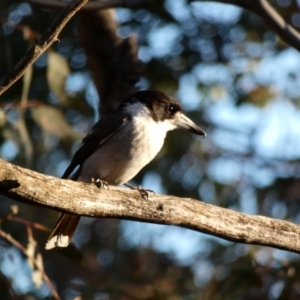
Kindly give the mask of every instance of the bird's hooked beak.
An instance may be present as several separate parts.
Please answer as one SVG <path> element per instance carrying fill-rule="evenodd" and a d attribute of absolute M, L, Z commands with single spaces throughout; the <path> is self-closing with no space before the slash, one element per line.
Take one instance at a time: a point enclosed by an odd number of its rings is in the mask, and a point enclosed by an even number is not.
<path fill-rule="evenodd" d="M 202 129 L 186 116 L 182 113 L 181 112 L 176 115 L 175 122 L 174 122 L 177 127 L 186 129 L 191 132 L 195 134 L 200 135 L 204 137 L 206 136 L 206 134 Z"/>

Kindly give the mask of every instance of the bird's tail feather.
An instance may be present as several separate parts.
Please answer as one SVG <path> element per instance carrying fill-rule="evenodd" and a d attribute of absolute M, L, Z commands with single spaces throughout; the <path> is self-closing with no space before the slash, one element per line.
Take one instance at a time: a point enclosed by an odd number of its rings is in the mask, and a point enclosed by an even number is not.
<path fill-rule="evenodd" d="M 48 250 L 58 247 L 67 247 L 69 244 L 73 236 L 80 218 L 80 216 L 69 214 L 62 214 L 55 227 L 51 233 L 46 244 L 45 249 Z"/>

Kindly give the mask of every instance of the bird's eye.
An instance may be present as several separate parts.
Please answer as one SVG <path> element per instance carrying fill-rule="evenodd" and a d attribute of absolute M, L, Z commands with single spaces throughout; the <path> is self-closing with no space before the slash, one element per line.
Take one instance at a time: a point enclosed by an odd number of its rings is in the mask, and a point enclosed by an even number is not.
<path fill-rule="evenodd" d="M 173 104 L 169 105 L 167 109 L 168 113 L 172 115 L 176 112 L 176 108 L 175 105 L 171 105 Z"/>

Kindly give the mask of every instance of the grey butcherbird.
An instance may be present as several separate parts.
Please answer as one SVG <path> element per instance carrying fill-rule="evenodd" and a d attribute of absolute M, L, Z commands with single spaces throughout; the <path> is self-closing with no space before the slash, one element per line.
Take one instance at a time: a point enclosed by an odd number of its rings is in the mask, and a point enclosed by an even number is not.
<path fill-rule="evenodd" d="M 177 128 L 184 128 L 195 134 L 201 135 L 205 137 L 206 133 L 192 121 L 183 114 L 181 107 L 177 100 L 161 92 L 149 90 L 138 92 L 122 102 L 116 111 L 110 114 L 105 116 L 97 122 L 88 134 L 83 140 L 72 160 L 62 177 L 89 183 L 92 178 L 107 182 L 108 184 L 118 186 L 128 182 L 146 165 L 155 157 L 162 147 L 167 132 Z M 67 247 L 70 242 L 80 218 L 80 216 L 69 214 L 62 214 L 57 224 L 49 237 L 45 249 L 51 249 L 57 247 Z"/>

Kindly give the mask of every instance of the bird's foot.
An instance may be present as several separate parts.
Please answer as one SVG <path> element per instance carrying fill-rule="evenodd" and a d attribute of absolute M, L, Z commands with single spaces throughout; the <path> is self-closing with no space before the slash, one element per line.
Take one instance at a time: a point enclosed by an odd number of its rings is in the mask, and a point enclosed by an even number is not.
<path fill-rule="evenodd" d="M 149 194 L 150 193 L 156 194 L 155 193 L 154 191 L 149 189 L 145 189 L 140 186 L 137 187 L 129 183 L 125 183 L 124 185 L 134 190 L 135 190 L 139 191 L 143 199 L 148 200 Z"/>
<path fill-rule="evenodd" d="M 102 180 L 98 178 L 97 179 L 91 178 L 91 183 L 95 184 L 99 189 L 103 189 L 101 188 L 105 189 L 106 186 L 108 190 L 109 188 L 109 186 L 107 182 Z"/>

